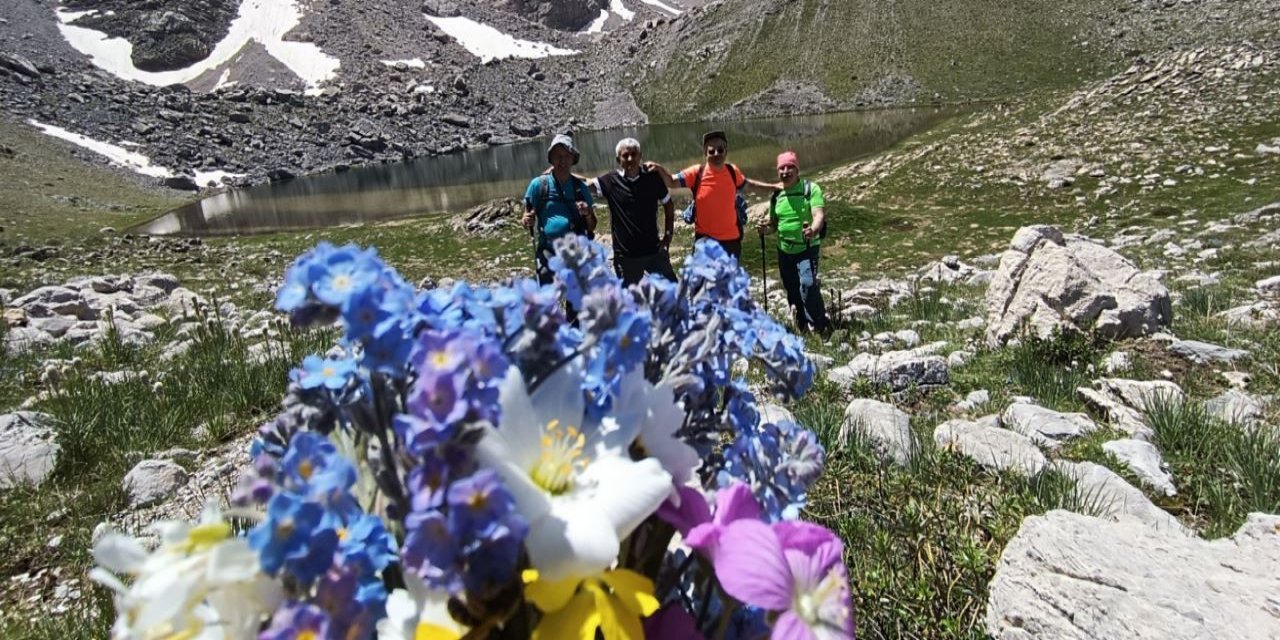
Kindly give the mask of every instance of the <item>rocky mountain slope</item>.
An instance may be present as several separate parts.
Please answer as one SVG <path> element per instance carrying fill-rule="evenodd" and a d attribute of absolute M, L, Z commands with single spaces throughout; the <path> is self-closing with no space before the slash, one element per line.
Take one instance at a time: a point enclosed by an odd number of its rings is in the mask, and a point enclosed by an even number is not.
<path fill-rule="evenodd" d="M 56 3 L 42 1 L 17 3 L 0 24 L 0 116 L 49 124 L 105 142 L 127 146 L 181 175 L 220 170 L 233 175 L 232 183 L 249 183 L 351 164 L 409 159 L 478 144 L 495 144 L 577 126 L 603 91 L 588 55 L 491 60 L 515 49 L 537 57 L 544 50 L 586 51 L 602 36 L 550 28 L 547 24 L 568 28 L 603 17 L 619 28 L 671 14 L 641 3 L 624 16 L 584 1 L 576 12 L 552 2 L 296 2 L 292 0 L 130 3 L 81 1 L 64 10 Z M 104 37 L 127 38 L 133 54 L 126 59 L 103 44 Z M 504 38 L 474 32 L 477 24 L 497 29 Z M 468 49 L 478 43 L 500 47 L 496 53 Z M 172 185 L 194 188 L 192 181 L 173 180 Z M 78 48 L 95 53 L 93 64 Z"/>
<path fill-rule="evenodd" d="M 1275 32 L 1278 5 L 1261 1 L 1185 0 L 1181 2 L 1085 0 L 1069 3 L 1049 3 L 1031 0 L 987 4 L 962 0 L 895 0 L 891 2 L 802 0 L 766 4 L 725 1 L 705 6 L 634 41 L 633 46 L 649 63 L 638 66 L 630 77 L 643 110 L 658 118 L 737 117 L 937 101 L 966 101 L 1010 97 L 1043 87 L 1066 87 L 1167 48 L 1248 39 Z"/>
<path fill-rule="evenodd" d="M 924 1 L 806 0 L 763 5 L 745 0 L 620 1 L 474 0 L 385 1 L 225 0 L 126 2 L 119 0 L 32 1 L 12 4 L 0 26 L 0 117 L 33 120 L 133 150 L 174 174 L 168 185 L 191 190 L 210 178 L 245 184 L 362 163 L 401 160 L 579 127 L 600 127 L 638 121 L 752 116 L 910 103 L 1008 97 L 1039 87 L 1069 86 L 1170 46 L 1260 37 L 1275 25 L 1279 7 L 1263 0 L 1112 3 L 1090 0 L 1068 6 L 1022 0 L 1000 7 L 970 0 Z M 491 59 L 518 51 L 518 56 L 577 51 L 534 59 Z"/>

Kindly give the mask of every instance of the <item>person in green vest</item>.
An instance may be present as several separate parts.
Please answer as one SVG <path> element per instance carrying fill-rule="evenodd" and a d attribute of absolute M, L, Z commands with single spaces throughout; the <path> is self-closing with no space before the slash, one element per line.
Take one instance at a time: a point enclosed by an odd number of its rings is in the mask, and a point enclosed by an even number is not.
<path fill-rule="evenodd" d="M 812 329 L 825 333 L 830 326 L 821 292 L 819 274 L 819 251 L 822 238 L 826 235 L 825 202 L 821 188 L 815 183 L 800 179 L 797 154 L 791 150 L 777 156 L 777 170 L 783 188 L 772 195 L 769 212 L 769 221 L 760 224 L 758 230 L 762 236 L 775 231 L 778 233 L 778 261 L 781 280 L 787 295 L 788 303 L 793 309 L 796 328 L 804 333 Z"/>

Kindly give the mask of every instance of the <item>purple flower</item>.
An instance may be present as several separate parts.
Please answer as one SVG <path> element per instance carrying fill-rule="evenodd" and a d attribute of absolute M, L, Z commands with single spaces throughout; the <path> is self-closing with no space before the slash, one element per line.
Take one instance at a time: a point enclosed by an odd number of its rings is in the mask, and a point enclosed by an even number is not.
<path fill-rule="evenodd" d="M 415 383 L 409 395 L 407 405 L 412 414 L 439 425 L 446 426 L 454 424 L 466 414 L 467 406 L 462 397 L 465 380 L 463 375 L 450 371 L 419 371 L 420 377 Z"/>
<path fill-rule="evenodd" d="M 696 622 L 691 614 L 678 604 L 672 603 L 665 606 L 655 613 L 642 621 L 644 633 L 644 637 L 657 640 L 674 639 L 703 640 L 704 636 L 697 629 Z"/>
<path fill-rule="evenodd" d="M 676 528 L 680 532 L 681 536 L 687 539 L 691 529 L 711 521 L 712 515 L 705 498 L 701 492 L 691 487 L 685 486 L 677 486 L 676 490 L 681 501 L 677 507 L 670 499 L 659 507 L 657 514 L 659 518 Z"/>
<path fill-rule="evenodd" d="M 314 605 L 296 602 L 288 602 L 275 612 L 271 620 L 270 626 L 259 634 L 259 640 L 284 640 L 321 639 L 330 637 L 330 618 L 323 610 Z"/>
<path fill-rule="evenodd" d="M 760 506 L 748 485 L 741 483 L 736 483 L 716 494 L 716 508 L 714 517 L 693 527 L 686 536 L 686 543 L 692 548 L 701 552 L 715 562 L 723 533 L 728 526 L 738 521 L 760 521 L 763 515 Z"/>
<path fill-rule="evenodd" d="M 782 522 L 771 525 L 752 519 L 739 519 L 724 527 L 719 536 L 719 546 L 713 561 L 717 578 L 726 593 L 746 604 L 779 613 L 771 637 L 789 640 L 809 640 L 819 638 L 854 638 L 854 625 L 846 570 L 841 560 L 843 545 L 835 534 L 821 526 L 802 522 Z"/>
<path fill-rule="evenodd" d="M 332 638 L 373 638 L 376 621 L 384 616 L 387 593 L 380 577 L 373 575 L 359 575 L 355 572 L 335 567 L 324 575 L 317 585 L 313 603 L 322 608 L 329 616 L 329 630 Z"/>
<path fill-rule="evenodd" d="M 462 589 L 458 540 L 453 537 L 445 516 L 440 511 L 431 511 L 424 514 L 412 513 L 406 521 L 407 534 L 401 556 L 404 567 L 414 572 L 433 588 L 443 589 L 455 594 Z"/>
<path fill-rule="evenodd" d="M 448 489 L 447 496 L 452 529 L 459 534 L 470 531 L 478 533 L 483 532 L 513 511 L 514 501 L 495 472 L 490 469 L 482 469 L 467 477 L 453 482 Z"/>

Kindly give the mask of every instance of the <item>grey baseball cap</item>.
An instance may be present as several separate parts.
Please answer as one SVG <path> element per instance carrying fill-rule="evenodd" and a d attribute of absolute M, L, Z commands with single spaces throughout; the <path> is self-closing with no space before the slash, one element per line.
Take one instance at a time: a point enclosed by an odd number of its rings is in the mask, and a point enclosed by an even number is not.
<path fill-rule="evenodd" d="M 573 162 L 576 166 L 580 159 L 580 154 L 574 144 L 573 138 L 565 134 L 561 134 L 554 137 L 547 151 L 548 162 L 550 162 L 551 151 L 558 146 L 562 146 L 572 153 L 573 158 Z"/>

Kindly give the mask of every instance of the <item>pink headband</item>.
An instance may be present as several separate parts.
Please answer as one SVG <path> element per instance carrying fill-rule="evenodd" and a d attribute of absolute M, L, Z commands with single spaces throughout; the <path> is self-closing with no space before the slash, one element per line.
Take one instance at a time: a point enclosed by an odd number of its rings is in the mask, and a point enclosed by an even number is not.
<path fill-rule="evenodd" d="M 792 166 L 798 168 L 798 159 L 796 153 L 792 151 L 787 151 L 778 155 L 776 164 L 778 169 L 780 169 L 786 166 Z"/>

